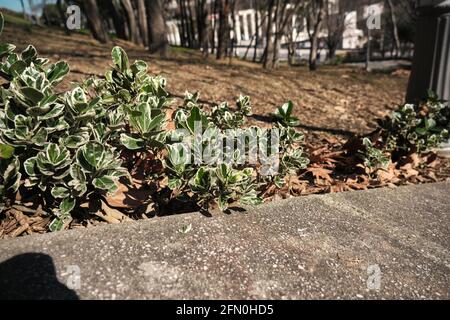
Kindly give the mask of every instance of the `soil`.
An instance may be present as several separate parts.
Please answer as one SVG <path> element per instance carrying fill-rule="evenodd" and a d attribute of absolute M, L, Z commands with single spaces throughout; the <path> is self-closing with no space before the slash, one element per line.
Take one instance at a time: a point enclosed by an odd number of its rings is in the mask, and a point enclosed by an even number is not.
<path fill-rule="evenodd" d="M 200 52 L 182 48 L 173 48 L 169 57 L 165 59 L 149 54 L 146 49 L 121 40 L 114 40 L 108 44 L 101 44 L 87 35 L 76 33 L 67 36 L 63 30 L 33 27 L 33 29 L 7 25 L 1 38 L 2 42 L 14 43 L 19 49 L 23 49 L 29 44 L 33 44 L 41 55 L 54 61 L 65 60 L 70 64 L 71 73 L 60 86 L 61 91 L 71 88 L 71 82 L 76 82 L 91 76 L 102 76 L 111 63 L 110 52 L 113 45 L 121 45 L 128 53 L 130 60 L 141 59 L 148 63 L 151 74 L 164 76 L 167 80 L 168 88 L 172 96 L 179 99 L 183 97 L 186 90 L 193 92 L 198 91 L 202 102 L 208 104 L 217 103 L 223 101 L 234 102 L 240 94 L 251 96 L 254 115 L 250 120 L 250 124 L 268 126 L 271 121 L 270 114 L 289 99 L 293 101 L 296 115 L 301 121 L 300 129 L 304 131 L 308 140 L 316 143 L 326 136 L 333 135 L 344 137 L 368 132 L 376 126 L 375 119 L 384 117 L 403 103 L 409 72 L 395 72 L 390 74 L 376 73 L 368 73 L 360 69 L 343 66 L 322 66 L 315 72 L 309 72 L 306 67 L 290 67 L 283 65 L 278 69 L 269 71 L 262 69 L 261 65 L 236 59 L 220 61 L 215 60 L 213 55 L 205 59 Z"/>

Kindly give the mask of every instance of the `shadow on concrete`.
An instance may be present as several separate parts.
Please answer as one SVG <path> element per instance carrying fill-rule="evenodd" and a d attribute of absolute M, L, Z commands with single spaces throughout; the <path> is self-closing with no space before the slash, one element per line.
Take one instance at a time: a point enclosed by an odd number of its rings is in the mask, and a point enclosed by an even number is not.
<path fill-rule="evenodd" d="M 24 253 L 16 256 L 0 264 L 0 300 L 45 300 L 49 299 L 54 300 L 79 300 L 77 293 L 58 281 L 56 274 L 55 266 L 51 257 L 45 254 L 37 253 Z"/>

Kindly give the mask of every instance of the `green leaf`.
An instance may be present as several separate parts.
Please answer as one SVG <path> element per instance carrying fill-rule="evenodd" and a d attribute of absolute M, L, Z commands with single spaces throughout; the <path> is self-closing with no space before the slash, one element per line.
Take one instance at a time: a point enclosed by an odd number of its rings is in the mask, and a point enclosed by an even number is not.
<path fill-rule="evenodd" d="M 99 189 L 104 190 L 111 192 L 114 192 L 117 188 L 115 181 L 115 180 L 110 177 L 106 176 L 104 176 L 102 177 L 93 179 L 93 186 Z"/>
<path fill-rule="evenodd" d="M 225 211 L 227 209 L 228 205 L 228 197 L 223 196 L 219 196 L 216 200 L 216 202 L 218 205 L 218 206 L 221 211 Z"/>
<path fill-rule="evenodd" d="M 430 118 L 426 119 L 425 120 L 425 125 L 427 129 L 431 129 L 435 127 L 436 125 L 436 121 L 434 119 Z"/>
<path fill-rule="evenodd" d="M 48 71 L 47 72 L 47 79 L 52 83 L 58 83 L 63 80 L 63 79 L 69 72 L 69 68 L 68 64 L 64 61 L 60 61 L 55 64 L 51 65 Z"/>
<path fill-rule="evenodd" d="M 418 126 L 415 130 L 416 133 L 420 135 L 426 135 L 428 131 L 427 128 L 419 127 Z"/>
<path fill-rule="evenodd" d="M 134 138 L 126 134 L 121 134 L 120 136 L 120 140 L 121 142 L 127 149 L 132 150 L 137 150 L 143 148 L 145 145 L 145 141 L 139 138 Z"/>
<path fill-rule="evenodd" d="M 77 158 L 80 162 L 84 169 L 90 172 L 97 170 L 102 162 L 105 156 L 105 149 L 103 145 L 97 142 L 88 142 L 87 144 L 81 147 L 77 153 Z"/>
<path fill-rule="evenodd" d="M 261 198 L 256 196 L 257 195 L 245 195 L 239 199 L 239 202 L 243 204 L 252 205 L 258 205 L 262 203 L 263 202 Z"/>
<path fill-rule="evenodd" d="M 2 34 L 4 27 L 4 17 L 2 13 L 0 11 L 0 35 Z"/>
<path fill-rule="evenodd" d="M 145 102 L 138 105 L 136 109 L 130 115 L 130 122 L 135 130 L 139 131 L 140 135 L 145 135 L 151 133 L 158 133 L 162 125 L 165 121 L 165 114 L 159 109 L 152 109 L 149 103 Z"/>
<path fill-rule="evenodd" d="M 36 104 L 40 102 L 43 98 L 44 100 L 44 94 L 40 91 L 34 88 L 30 87 L 25 87 L 21 89 L 21 91 L 27 99 L 31 100 L 32 102 Z"/>
<path fill-rule="evenodd" d="M 85 182 L 86 180 L 86 176 L 82 169 L 82 168 L 79 164 L 75 163 L 70 166 L 70 176 L 73 177 L 71 178 L 80 182 Z"/>
<path fill-rule="evenodd" d="M 34 46 L 30 45 L 22 52 L 21 56 L 22 60 L 26 62 L 29 65 L 37 56 L 37 52 Z"/>
<path fill-rule="evenodd" d="M 60 116 L 64 111 L 65 107 L 64 105 L 60 104 L 56 104 L 54 105 L 53 105 L 49 112 L 48 112 L 42 116 L 38 116 L 38 120 L 43 121 L 41 120 L 46 120 Z"/>
<path fill-rule="evenodd" d="M 70 194 L 70 192 L 67 188 L 59 186 L 56 186 L 52 188 L 51 193 L 54 198 L 58 198 L 63 199 L 67 198 Z"/>
<path fill-rule="evenodd" d="M 36 172 L 35 168 L 36 166 L 36 157 L 33 157 L 26 160 L 25 159 L 24 166 L 25 171 L 31 178 L 31 176 L 35 176 Z"/>
<path fill-rule="evenodd" d="M 55 163 L 59 157 L 60 155 L 60 149 L 58 145 L 53 143 L 50 143 L 46 148 L 46 154 L 48 161 L 49 159 L 51 163 Z"/>
<path fill-rule="evenodd" d="M 34 144 L 38 146 L 43 146 L 47 141 L 47 130 L 44 128 L 40 128 L 35 134 L 32 138 L 31 140 L 33 143 Z"/>
<path fill-rule="evenodd" d="M 15 49 L 17 47 L 11 44 L 6 44 L 6 43 L 4 44 L 0 44 L 0 57 L 2 57 L 13 52 Z"/>
<path fill-rule="evenodd" d="M 175 178 L 170 178 L 168 182 L 168 186 L 171 190 L 180 189 L 183 183 L 181 179 Z"/>
<path fill-rule="evenodd" d="M 147 67 L 147 63 L 141 60 L 137 60 L 131 67 L 131 69 L 134 75 L 138 75 L 137 74 L 142 72 L 142 73 L 147 71 L 148 65 Z"/>
<path fill-rule="evenodd" d="M 78 148 L 87 142 L 86 137 L 85 137 L 81 135 L 72 135 L 70 136 L 69 136 L 63 140 L 63 144 L 68 148 L 73 149 Z"/>
<path fill-rule="evenodd" d="M 57 218 L 56 218 L 50 223 L 49 228 L 49 230 L 52 232 L 56 232 L 62 230 L 64 223 L 63 219 Z"/>
<path fill-rule="evenodd" d="M 9 70 L 11 74 L 15 77 L 17 77 L 22 74 L 27 67 L 27 65 L 24 61 L 20 60 L 19 60 L 12 64 Z"/>
<path fill-rule="evenodd" d="M 14 147 L 8 145 L 0 144 L 0 158 L 7 159 L 11 158 L 13 156 L 14 152 Z"/>
<path fill-rule="evenodd" d="M 276 187 L 280 189 L 285 185 L 285 182 L 283 178 L 282 178 L 278 175 L 274 177 L 273 181 Z"/>
<path fill-rule="evenodd" d="M 201 113 L 200 109 L 196 106 L 191 109 L 190 114 L 186 119 L 187 129 L 191 131 L 193 134 L 195 130 L 195 126 L 196 122 L 198 126 L 200 123 L 202 126 L 202 130 L 205 130 L 207 126 L 208 122 L 207 118 Z"/>
<path fill-rule="evenodd" d="M 76 203 L 75 199 L 69 197 L 64 199 L 61 201 L 60 206 L 61 215 L 65 215 L 71 212 L 74 208 Z"/>
<path fill-rule="evenodd" d="M 112 58 L 113 62 L 120 71 L 125 72 L 129 69 L 129 62 L 128 57 L 125 51 L 120 47 L 117 46 L 113 48 L 112 53 Z"/>
<path fill-rule="evenodd" d="M 194 191 L 201 192 L 205 192 L 209 190 L 211 185 L 211 177 L 209 171 L 203 167 L 200 167 L 197 171 L 195 176 L 192 182 L 191 181 L 191 185 Z"/>
<path fill-rule="evenodd" d="M 292 101 L 288 101 L 280 107 L 276 109 L 275 113 L 275 117 L 277 118 L 280 123 L 286 126 L 290 126 L 291 127 L 296 126 L 300 123 L 299 122 L 298 118 L 294 117 L 292 117 L 293 105 Z"/>
<path fill-rule="evenodd" d="M 11 190 L 16 193 L 20 185 L 21 174 L 20 171 L 20 163 L 19 159 L 16 155 L 8 165 L 3 173 L 3 184 L 6 190 Z"/>

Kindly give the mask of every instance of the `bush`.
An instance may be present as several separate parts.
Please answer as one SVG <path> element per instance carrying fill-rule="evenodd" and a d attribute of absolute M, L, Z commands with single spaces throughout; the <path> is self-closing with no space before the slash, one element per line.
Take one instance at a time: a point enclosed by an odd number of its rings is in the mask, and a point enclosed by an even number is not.
<path fill-rule="evenodd" d="M 405 105 L 386 119 L 380 122 L 381 131 L 380 136 L 385 150 L 392 153 L 395 158 L 409 155 L 413 153 L 425 153 L 438 146 L 449 138 L 450 120 L 450 109 L 448 104 L 438 100 L 434 94 L 430 93 L 429 99 L 424 103 L 418 105 L 408 104 Z"/>
<path fill-rule="evenodd" d="M 60 230 L 83 202 L 115 193 L 121 179 L 127 179 L 138 163 L 151 161 L 152 165 L 145 167 L 147 182 L 158 187 L 157 200 L 166 203 L 174 199 L 194 202 L 206 209 L 215 202 L 222 211 L 233 201 L 249 204 L 259 204 L 262 200 L 259 195 L 266 185 L 273 183 L 279 187 L 283 186 L 285 176 L 305 168 L 309 161 L 302 150 L 303 136 L 293 128 L 299 121 L 292 116 L 292 102 L 287 103 L 276 111 L 277 124 L 272 130 L 252 127 L 244 128 L 247 116 L 251 115 L 250 98 L 241 96 L 236 103 L 236 111 L 232 111 L 227 103 L 216 105 L 209 111 L 203 110 L 198 103 L 198 94 L 186 94 L 184 103 L 169 118 L 167 110 L 171 101 L 165 87 L 165 78 L 148 76 L 147 63 L 139 60 L 131 64 L 123 48 L 115 47 L 112 51 L 113 66 L 102 79 L 90 78 L 64 93 L 56 93 L 56 88 L 69 72 L 69 65 L 63 61 L 52 64 L 39 57 L 33 45 L 19 54 L 15 53 L 15 46 L 3 43 L 0 47 L 0 75 L 7 81 L 1 86 L 0 107 L 0 195 L 3 205 L 6 198 L 10 198 L 21 188 L 34 191 L 42 199 L 42 204 L 55 215 L 50 230 Z M 255 146 L 263 150 L 254 161 L 246 162 L 246 157 L 256 154 Z M 172 122 L 176 130 L 169 130 L 168 122 Z M 206 161 L 196 161 L 206 157 Z"/>
<path fill-rule="evenodd" d="M 379 122 L 379 128 L 375 133 L 371 140 L 367 137 L 362 140 L 362 147 L 359 153 L 363 160 L 366 167 L 370 170 L 380 168 L 384 168 L 388 165 L 389 161 L 396 162 L 415 153 L 422 154 L 430 151 L 448 140 L 450 127 L 450 109 L 447 103 L 437 99 L 436 95 L 430 92 L 429 97 L 426 102 L 417 105 L 411 104 L 406 104 L 389 116 Z"/>

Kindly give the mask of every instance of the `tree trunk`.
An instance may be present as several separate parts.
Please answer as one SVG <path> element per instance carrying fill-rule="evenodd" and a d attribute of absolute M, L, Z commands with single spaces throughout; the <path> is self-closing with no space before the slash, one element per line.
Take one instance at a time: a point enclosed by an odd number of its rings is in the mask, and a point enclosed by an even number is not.
<path fill-rule="evenodd" d="M 82 1 L 78 0 L 77 3 L 82 6 L 91 31 L 95 39 L 103 43 L 109 43 L 109 38 L 100 17 L 99 9 L 95 0 L 84 0 Z"/>
<path fill-rule="evenodd" d="M 109 24 L 112 24 L 109 29 L 114 29 L 117 37 L 125 40 L 129 40 L 128 34 L 126 32 L 126 23 L 120 2 L 120 0 L 97 0 L 97 4 L 99 8 L 100 12 L 104 14 L 102 19 L 108 20 Z"/>
<path fill-rule="evenodd" d="M 139 33 L 139 30 L 134 10 L 130 0 L 121 0 L 122 4 L 123 7 L 125 11 L 128 24 L 130 33 L 130 38 L 133 43 L 138 44 L 142 44 L 142 40 Z"/>
<path fill-rule="evenodd" d="M 114 27 L 116 31 L 116 34 L 118 38 L 126 40 L 130 40 L 130 36 L 127 23 L 122 10 L 122 6 L 115 0 L 113 0 L 109 7 L 113 21 Z M 106 2 L 104 6 L 108 5 Z"/>
<path fill-rule="evenodd" d="M 165 20 L 164 8 L 162 0 L 147 0 L 147 12 L 149 40 L 149 48 L 151 53 L 159 53 L 162 57 L 166 57 L 169 49 L 169 45 L 167 36 L 167 32 Z"/>
<path fill-rule="evenodd" d="M 313 30 L 312 34 L 309 34 L 310 39 L 310 43 L 309 66 L 309 70 L 314 72 L 317 68 L 317 57 L 318 53 L 319 35 L 322 25 L 323 21 L 324 7 L 324 0 L 316 0 L 315 7 L 311 10 L 309 20 L 314 19 Z M 308 23 L 308 33 L 310 33 L 309 29 L 310 29 L 312 23 Z"/>
<path fill-rule="evenodd" d="M 192 20 L 190 16 L 190 12 L 189 9 L 190 5 L 188 0 L 180 0 L 179 3 L 181 20 L 183 28 L 183 32 L 185 41 L 184 47 L 194 48 L 194 42 L 193 38 L 194 36 L 192 26 Z"/>
<path fill-rule="evenodd" d="M 206 5 L 207 0 L 196 0 L 197 18 L 197 26 L 199 45 L 202 50 L 204 55 L 208 55 L 209 40 L 208 37 L 209 32 L 208 15 L 208 11 Z"/>
<path fill-rule="evenodd" d="M 225 57 L 228 46 L 229 48 L 230 36 L 230 30 L 228 18 L 230 10 L 229 0 L 218 0 L 219 21 L 218 40 L 217 55 L 217 59 L 221 59 Z"/>
<path fill-rule="evenodd" d="M 217 18 L 216 20 L 217 13 L 218 1 L 217 0 L 211 1 L 210 7 L 211 5 L 211 11 L 213 14 L 213 16 L 211 28 L 211 54 L 214 54 L 214 52 L 216 49 L 216 38 L 217 22 Z"/>
<path fill-rule="evenodd" d="M 190 1 L 187 2 L 187 7 L 189 19 L 189 33 L 191 37 L 191 47 L 197 49 L 199 48 L 198 42 L 196 40 L 196 36 L 195 38 L 196 33 L 194 21 L 194 16 L 192 11 L 192 7 L 190 3 Z"/>
<path fill-rule="evenodd" d="M 273 57 L 274 43 L 272 40 L 273 36 L 273 29 L 274 21 L 272 13 L 273 13 L 274 8 L 275 4 L 275 0 L 270 0 L 268 8 L 268 16 L 266 34 L 266 45 L 263 56 L 263 69 L 267 69 L 271 67 L 271 58 Z"/>
<path fill-rule="evenodd" d="M 259 43 L 259 27 L 260 29 L 259 23 L 259 19 L 258 12 L 259 11 L 255 10 L 255 24 L 256 28 L 255 39 L 254 51 L 253 56 L 253 62 L 256 62 L 257 56 L 257 50 Z"/>
<path fill-rule="evenodd" d="M 228 52 L 229 56 L 229 64 L 233 63 L 232 62 L 232 59 L 235 54 L 235 48 L 237 44 L 236 31 L 236 19 L 235 8 L 236 0 L 231 0 L 231 18 L 232 24 L 230 27 L 229 32 L 229 34 L 231 30 L 235 30 L 233 32 L 233 37 L 234 38 L 230 39 L 230 52 Z"/>
<path fill-rule="evenodd" d="M 70 35 L 70 30 L 67 28 L 66 23 L 67 16 L 66 15 L 66 11 L 63 5 L 63 0 L 57 0 L 56 5 L 60 17 L 61 23 L 65 31 L 66 35 Z M 22 1 L 21 0 L 23 6 L 23 0 Z M 24 8 L 23 8 L 24 10 L 26 9 Z"/>
<path fill-rule="evenodd" d="M 396 56 L 400 55 L 401 57 L 401 48 L 398 31 L 397 20 L 394 6 L 392 2 L 392 0 L 386 0 L 387 3 L 389 8 L 392 26 L 392 33 L 394 38 L 394 42 L 396 49 Z"/>
<path fill-rule="evenodd" d="M 336 46 L 334 45 L 330 45 L 328 48 L 328 59 L 332 60 L 333 59 L 336 57 Z"/>
<path fill-rule="evenodd" d="M 178 6 L 180 10 L 180 21 L 181 25 L 180 32 L 180 38 L 181 46 L 184 47 L 188 47 L 187 36 L 186 37 L 187 32 L 186 21 L 184 7 L 184 0 L 178 0 Z"/>
<path fill-rule="evenodd" d="M 370 67 L 371 53 L 371 30 L 372 29 L 368 28 L 368 38 L 366 52 L 366 60 L 365 67 L 366 71 L 371 71 Z"/>
<path fill-rule="evenodd" d="M 275 27 L 275 31 L 273 48 L 273 52 L 271 57 L 268 57 L 272 60 L 270 68 L 277 68 L 279 63 L 279 54 L 281 38 L 282 34 L 281 29 L 280 31 L 281 25 L 280 20 L 282 20 L 282 16 L 281 18 L 279 17 L 283 15 L 280 11 L 280 0 L 276 0 L 275 15 L 274 19 Z"/>
<path fill-rule="evenodd" d="M 318 37 L 317 33 L 315 33 L 312 38 L 311 41 L 311 45 L 309 57 L 309 70 L 311 71 L 315 71 L 317 68 L 317 64 L 318 44 Z"/>
<path fill-rule="evenodd" d="M 145 46 L 148 46 L 148 37 L 149 39 L 148 32 L 148 26 L 147 15 L 146 11 L 145 0 L 134 0 L 137 2 L 136 4 L 138 11 L 138 18 L 140 30 L 141 38 L 142 36 L 142 41 Z"/>

